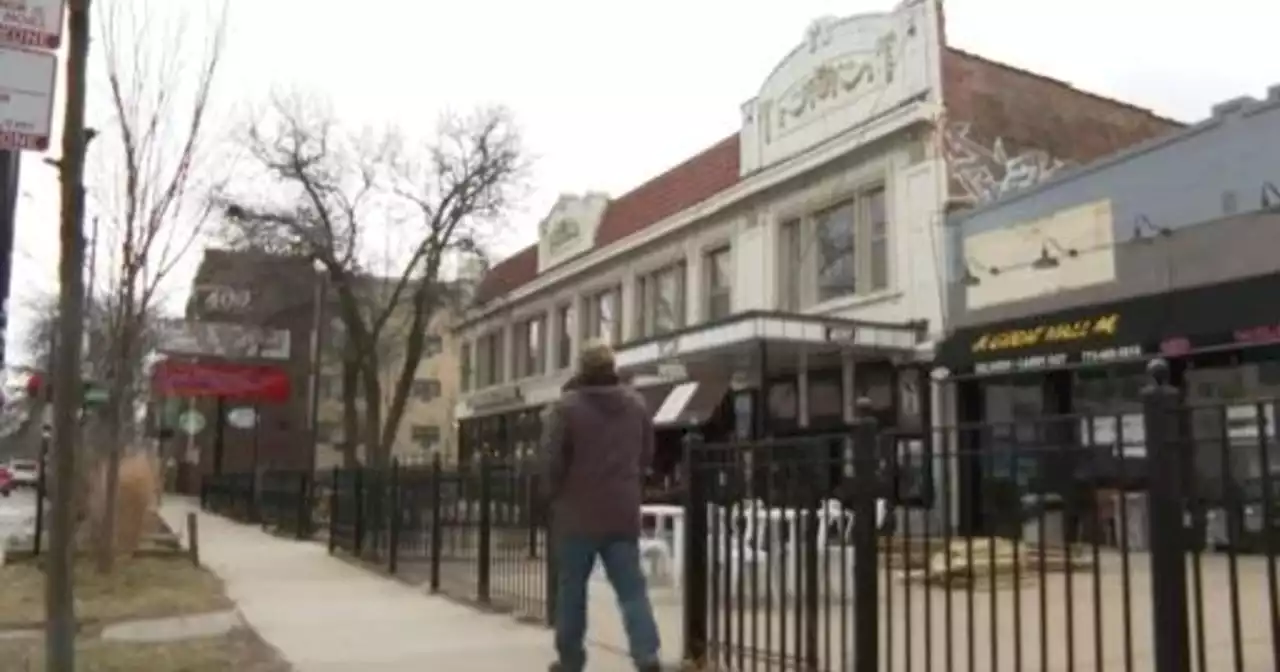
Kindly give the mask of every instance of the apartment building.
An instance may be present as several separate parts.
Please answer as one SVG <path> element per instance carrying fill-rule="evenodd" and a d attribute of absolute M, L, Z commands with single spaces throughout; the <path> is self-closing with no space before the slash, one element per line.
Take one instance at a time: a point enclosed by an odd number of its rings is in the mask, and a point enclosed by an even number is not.
<path fill-rule="evenodd" d="M 564 194 L 539 224 L 539 241 L 493 267 L 479 284 L 475 303 L 457 323 L 462 394 L 457 408 L 462 460 L 485 452 L 519 456 L 535 449 L 540 409 L 559 396 L 583 340 L 602 337 L 615 343 L 620 367 L 652 406 L 663 452 L 670 456 L 682 430 L 697 427 L 713 439 L 822 431 L 848 422 L 856 398 L 871 398 L 878 414 L 908 435 L 938 410 L 925 368 L 946 328 L 947 212 L 982 204 L 1046 179 L 1055 173 L 1181 126 L 1140 109 L 947 46 L 940 2 L 912 0 L 889 12 L 816 20 L 741 108 L 741 125 L 732 134 L 625 194 Z"/>
<path fill-rule="evenodd" d="M 458 342 L 451 328 L 457 314 L 451 310 L 438 312 L 432 319 L 426 333 L 423 353 L 419 359 L 391 456 L 405 464 L 424 463 L 438 453 L 446 463 L 456 460 L 457 449 L 455 411 L 459 390 Z M 341 323 L 334 323 L 329 330 L 329 343 L 322 348 L 321 374 L 318 380 L 317 466 L 321 468 L 342 464 L 343 426 L 343 399 L 340 351 Z M 403 342 L 406 336 L 402 319 L 398 325 L 394 319 L 388 329 L 381 370 L 382 408 L 389 406 L 404 363 Z M 363 462 L 364 450 L 362 444 L 357 446 L 355 457 Z"/>

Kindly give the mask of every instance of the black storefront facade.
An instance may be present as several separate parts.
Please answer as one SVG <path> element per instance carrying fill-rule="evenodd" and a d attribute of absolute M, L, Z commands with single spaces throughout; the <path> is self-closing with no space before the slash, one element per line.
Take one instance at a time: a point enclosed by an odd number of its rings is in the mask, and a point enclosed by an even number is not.
<path fill-rule="evenodd" d="M 1107 470 L 1094 465 L 1073 464 L 1049 450 L 1013 466 L 992 463 L 1009 442 L 1069 448 L 1062 452 L 1084 457 L 1089 451 L 1078 449 L 1099 443 L 1089 423 L 1108 422 L 1107 440 L 1124 444 L 1114 447 L 1125 482 L 1106 483 L 1109 488 L 1141 489 L 1146 457 L 1141 432 L 1141 389 L 1150 381 L 1145 367 L 1154 357 L 1168 360 L 1172 381 L 1188 404 L 1207 409 L 1189 414 L 1187 431 L 1196 439 L 1200 493 L 1209 499 L 1220 498 L 1232 480 L 1223 478 L 1219 452 L 1238 433 L 1257 446 L 1259 430 L 1268 436 L 1267 453 L 1274 452 L 1274 406 L 1266 401 L 1280 395 L 1280 273 L 1111 301 L 957 329 L 938 349 L 935 376 L 954 388 L 956 427 L 982 428 L 978 431 L 956 431 L 960 526 L 974 532 L 989 532 L 998 526 L 992 510 L 993 490 L 1007 489 L 1012 499 L 1047 472 L 1057 472 L 1059 484 L 1071 481 L 1081 471 L 1097 474 Z M 1257 470 L 1257 463 L 1231 466 L 1244 474 Z M 1279 453 L 1270 462 L 1280 466 Z"/>
<path fill-rule="evenodd" d="M 932 408 L 927 363 L 915 360 L 914 346 L 923 339 L 924 325 L 879 323 L 766 311 L 751 311 L 624 344 L 617 349 L 619 371 L 625 380 L 645 399 L 654 418 L 657 446 L 652 476 L 656 491 L 678 490 L 684 439 L 693 432 L 709 444 L 811 436 L 837 436 L 849 433 L 855 400 L 867 398 L 881 426 L 894 433 L 906 465 L 923 461 L 924 435 Z M 471 413 L 459 422 L 459 462 L 468 463 L 485 453 L 501 461 L 527 459 L 538 449 L 543 414 L 549 403 L 541 381 L 523 381 L 486 389 L 467 398 Z M 902 499 L 912 502 L 924 496 L 923 478 L 918 485 L 903 489 Z M 831 441 L 831 451 L 845 451 L 844 441 Z"/>

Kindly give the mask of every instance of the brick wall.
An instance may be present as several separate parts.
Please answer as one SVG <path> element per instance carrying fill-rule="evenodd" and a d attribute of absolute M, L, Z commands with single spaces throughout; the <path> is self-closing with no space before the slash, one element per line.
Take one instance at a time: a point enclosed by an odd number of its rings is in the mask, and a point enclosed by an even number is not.
<path fill-rule="evenodd" d="M 948 47 L 944 52 L 942 65 L 944 101 L 948 112 L 943 144 L 952 170 L 952 198 L 969 205 L 995 199 L 1007 191 L 1046 178 L 1066 165 L 1085 163 L 1156 136 L 1184 127 L 1181 123 L 1157 116 L 1148 110 L 1078 90 L 1065 83 Z"/>

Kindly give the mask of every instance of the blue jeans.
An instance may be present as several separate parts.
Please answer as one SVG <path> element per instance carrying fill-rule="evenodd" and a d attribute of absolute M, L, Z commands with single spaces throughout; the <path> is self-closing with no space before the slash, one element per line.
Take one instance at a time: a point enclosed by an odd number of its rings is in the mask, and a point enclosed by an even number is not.
<path fill-rule="evenodd" d="M 659 661 L 660 640 L 641 565 L 638 540 L 634 538 L 602 537 L 566 537 L 558 543 L 558 574 L 555 646 L 563 672 L 583 672 L 586 662 L 585 641 L 588 619 L 588 582 L 598 556 L 601 561 L 617 598 L 629 644 L 630 654 L 637 667 L 655 664 Z"/>

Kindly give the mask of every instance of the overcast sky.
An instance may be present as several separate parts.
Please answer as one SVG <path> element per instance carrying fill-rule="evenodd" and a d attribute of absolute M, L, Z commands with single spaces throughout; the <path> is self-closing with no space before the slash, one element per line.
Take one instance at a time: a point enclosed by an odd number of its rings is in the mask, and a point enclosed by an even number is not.
<path fill-rule="evenodd" d="M 743 2 L 739 0 L 540 0 L 470 0 L 466 2 L 366 0 L 356 3 L 303 0 L 231 0 L 231 22 L 219 93 L 226 115 L 262 99 L 275 87 L 299 88 L 325 95 L 354 126 L 393 124 L 426 135 L 441 110 L 501 102 L 515 110 L 535 159 L 534 192 L 514 218 L 515 230 L 503 253 L 533 240 L 537 222 L 561 192 L 604 191 L 618 195 L 737 129 L 740 104 L 753 95 L 776 63 L 801 40 L 805 29 L 815 17 L 891 9 L 895 0 L 790 0 L 786 2 Z M 1280 3 L 1264 0 L 1219 0 L 1211 5 L 1140 0 L 1076 0 L 1069 2 L 1010 0 L 948 0 L 946 8 L 949 41 L 957 47 L 1070 82 L 1085 90 L 1124 99 L 1186 121 L 1205 117 L 1212 103 L 1243 94 L 1259 96 L 1280 79 L 1273 30 L 1280 22 Z M 21 341 L 33 296 L 57 290 L 57 176 L 35 155 L 26 157 L 18 225 L 9 339 L 10 363 L 23 360 Z M 174 305 L 179 305 L 199 252 L 174 279 Z M 104 116 L 103 100 L 94 102 L 89 123 Z M 182 3 L 151 1 L 152 11 Z"/>

